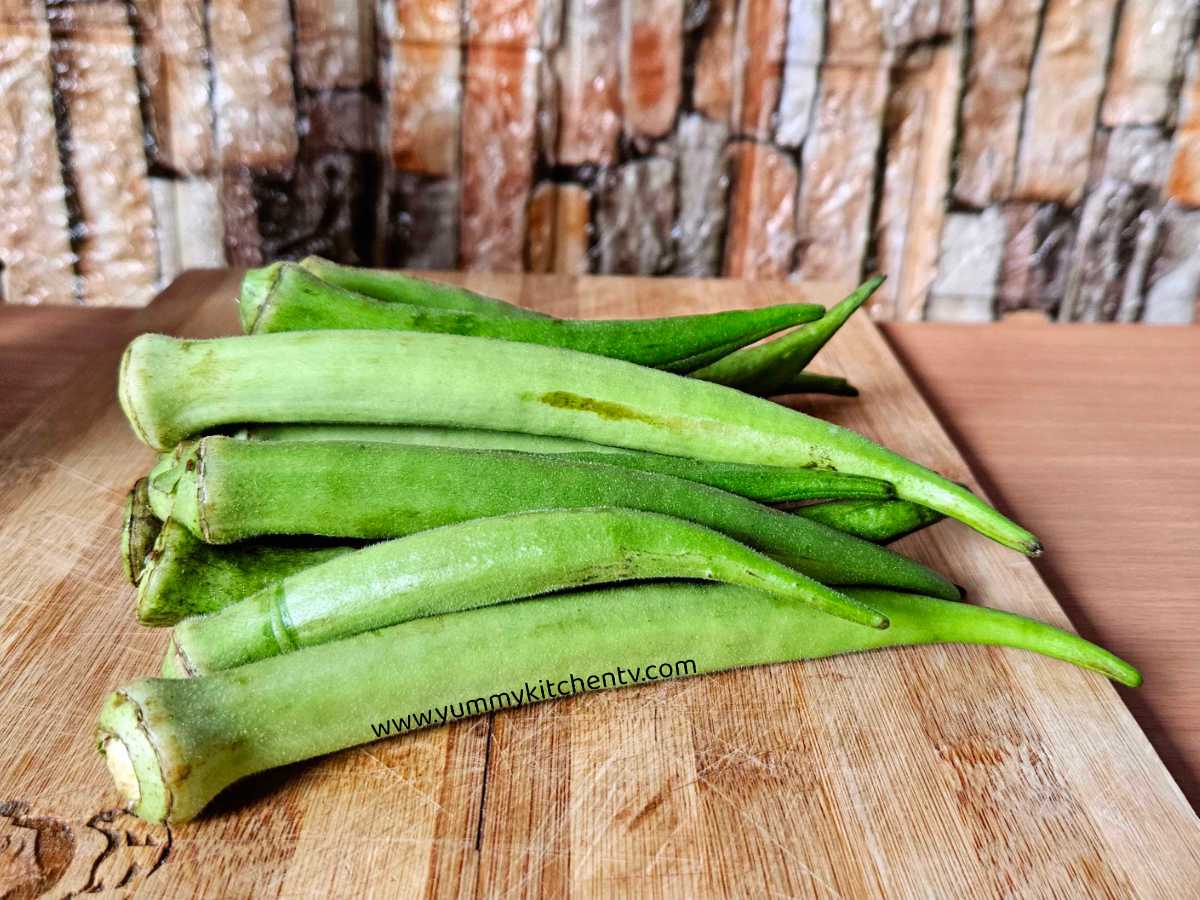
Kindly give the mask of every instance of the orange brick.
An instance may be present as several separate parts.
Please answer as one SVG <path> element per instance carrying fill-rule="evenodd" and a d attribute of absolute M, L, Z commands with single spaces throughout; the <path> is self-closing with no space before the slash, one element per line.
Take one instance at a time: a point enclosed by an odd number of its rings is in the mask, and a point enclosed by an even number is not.
<path fill-rule="evenodd" d="M 975 4 L 975 30 L 972 54 L 969 59 L 961 115 L 961 130 L 954 195 L 959 201 L 979 207 L 1010 197 L 1015 176 L 1022 106 L 1035 39 L 1038 14 L 1042 0 L 978 0 Z"/>
<path fill-rule="evenodd" d="M 798 179 L 796 168 L 789 156 L 767 145 L 743 141 L 734 144 L 732 154 L 733 185 L 726 248 L 724 274 L 729 277 L 755 279 L 783 279 L 789 274 L 796 243 L 795 208 Z"/>
<path fill-rule="evenodd" d="M 460 261 L 465 268 L 515 272 L 522 269 L 526 205 L 531 186 L 535 150 L 536 80 L 537 52 L 497 45 L 471 45 L 467 53 L 463 129 L 470 139 L 463 142 L 460 242 Z"/>
<path fill-rule="evenodd" d="M 237 0 L 211 0 L 208 18 L 215 77 L 215 104 L 220 159 L 225 166 L 240 166 L 273 171 L 289 171 L 294 161 L 298 146 L 294 89 L 291 64 L 292 42 L 291 24 L 287 0 L 261 0 L 252 4 L 243 4 Z"/>
<path fill-rule="evenodd" d="M 710 11 L 698 46 L 694 76 L 693 98 L 696 109 L 712 120 L 729 121 L 732 113 L 735 27 L 737 10 L 736 0 L 711 0 Z"/>
<path fill-rule="evenodd" d="M 615 161 L 618 139 L 621 129 L 621 102 L 619 33 L 621 20 L 621 0 L 565 0 L 565 32 L 558 58 L 560 91 L 557 162 L 568 165 L 609 164 Z"/>
<path fill-rule="evenodd" d="M 50 83 L 50 43 L 45 19 L 26 23 L 0 22 L 0 82 L 6 86 L 0 94 L 0 116 L 7 125 L 0 129 L 0 204 L 5 212 L 0 218 L 0 259 L 3 263 L 1 299 L 9 303 L 72 303 L 76 301 L 75 258 L 70 245 L 65 192 L 57 146 Z"/>
<path fill-rule="evenodd" d="M 631 0 L 624 52 L 624 106 L 626 127 L 632 134 L 654 138 L 664 136 L 673 126 L 680 101 L 682 74 L 682 28 L 683 0 Z"/>
<path fill-rule="evenodd" d="M 1087 180 L 1094 126 L 1104 85 L 1108 50 L 1108 28 L 1097 23 L 1111 23 L 1117 0 L 1048 0 L 1041 37 L 1026 98 L 1014 193 L 1016 199 L 1073 205 L 1081 199 Z"/>
<path fill-rule="evenodd" d="M 787 0 L 743 0 L 741 27 L 739 31 L 742 45 L 735 57 L 740 62 L 736 78 L 735 104 L 733 116 L 739 133 L 762 139 L 768 138 L 773 124 L 772 120 L 779 98 L 782 77 L 787 19 Z"/>
<path fill-rule="evenodd" d="M 803 186 L 799 219 L 800 234 L 799 275 L 809 280 L 856 280 L 861 272 L 874 191 L 875 167 L 888 81 L 887 70 L 825 65 L 822 71 L 820 95 L 813 131 L 805 147 Z"/>
<path fill-rule="evenodd" d="M 156 162 L 180 174 L 200 174 L 212 170 L 214 162 L 214 145 L 203 3 L 199 0 L 135 0 L 141 43 L 141 68 L 147 89 L 152 141 L 151 152 Z"/>
<path fill-rule="evenodd" d="M 356 0 L 294 0 L 295 15 L 297 70 L 299 81 L 303 86 L 314 89 L 352 88 L 373 80 L 375 67 L 373 18 L 370 4 Z"/>
<path fill-rule="evenodd" d="M 397 43 L 392 45 L 388 81 L 388 120 L 392 165 L 399 170 L 434 176 L 454 175 L 458 168 L 461 98 L 460 71 L 461 49 L 453 44 Z"/>

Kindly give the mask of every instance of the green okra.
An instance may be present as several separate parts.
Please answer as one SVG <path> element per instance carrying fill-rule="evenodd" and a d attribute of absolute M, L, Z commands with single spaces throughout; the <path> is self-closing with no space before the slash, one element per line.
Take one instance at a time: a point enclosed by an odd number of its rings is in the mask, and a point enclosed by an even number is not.
<path fill-rule="evenodd" d="M 293 574 L 211 615 L 189 619 L 177 625 L 162 674 L 176 677 L 203 675 L 418 618 L 481 607 L 589 585 L 655 579 L 693 579 L 717 581 L 758 589 L 870 627 L 887 628 L 886 617 L 715 531 L 669 516 L 623 509 L 598 507 L 567 510 L 545 510 L 467 521 L 376 544 Z"/>
<path fill-rule="evenodd" d="M 324 282 L 382 301 L 434 308 L 471 312 L 479 315 L 544 319 L 551 318 L 547 315 L 455 286 L 419 278 L 397 272 L 341 265 L 316 256 L 308 256 L 298 264 Z"/>
<path fill-rule="evenodd" d="M 173 520 L 164 522 L 137 581 L 136 615 L 141 624 L 152 626 L 169 626 L 187 617 L 215 612 L 285 577 L 354 551 L 355 544 L 291 545 L 274 542 L 246 542 L 225 546 L 209 545 L 199 540 L 186 528 Z"/>
<path fill-rule="evenodd" d="M 255 334 L 331 329 L 376 329 L 465 335 L 553 346 L 669 369 L 679 362 L 687 372 L 703 359 L 728 353 L 730 348 L 748 344 L 772 333 L 821 318 L 825 308 L 808 303 L 665 318 L 634 320 L 576 320 L 487 316 L 465 311 L 455 311 L 381 301 L 325 283 L 296 264 L 276 263 L 246 274 L 239 301 L 243 330 Z"/>
<path fill-rule="evenodd" d="M 245 541 L 227 545 L 205 544 L 179 523 L 169 519 L 163 526 L 137 583 L 136 615 L 141 625 L 170 626 L 188 617 L 216 612 L 259 591 L 268 585 L 356 549 L 356 544 L 293 545 L 267 541 Z M 793 511 L 843 532 L 879 543 L 892 541 L 914 530 L 914 513 L 904 508 L 912 504 L 894 501 L 839 501 L 808 506 Z"/>
<path fill-rule="evenodd" d="M 901 500 L 843 499 L 803 506 L 791 510 L 796 514 L 863 539 L 878 543 L 889 543 L 937 522 L 943 518 L 942 514 L 921 505 Z"/>
<path fill-rule="evenodd" d="M 616 360 L 557 348 L 455 335 L 402 332 L 328 331 L 261 335 L 195 341 L 148 334 L 132 341 L 120 366 L 119 399 L 137 435 L 155 449 L 166 449 L 190 436 L 222 427 L 250 423 L 313 422 L 445 426 L 542 434 L 713 461 L 827 469 L 889 481 L 900 498 L 920 503 L 961 521 L 1005 545 L 1035 556 L 1042 548 L 1034 536 L 955 483 L 851 431 L 733 389 Z"/>
<path fill-rule="evenodd" d="M 549 456 L 380 443 L 318 442 L 256 442 L 211 435 L 182 450 L 179 458 L 151 478 L 150 497 L 158 516 L 174 518 L 206 542 L 224 544 L 267 535 L 313 535 L 374 540 L 394 538 L 456 522 L 533 510 L 613 506 L 673 516 L 719 531 L 827 585 L 873 584 L 957 599 L 958 588 L 930 569 L 874 544 L 729 493 L 678 478 L 595 463 L 568 462 Z"/>
<path fill-rule="evenodd" d="M 705 484 L 761 502 L 776 503 L 819 499 L 866 498 L 894 498 L 894 489 L 885 481 L 813 468 L 803 469 L 714 462 L 625 450 L 566 439 L 510 432 L 493 432 L 468 429 L 429 428 L 397 426 L 269 425 L 245 428 L 241 435 L 254 440 L 318 440 L 381 441 L 412 445 L 455 447 L 464 449 L 501 450 L 555 455 L 558 459 L 579 462 L 594 462 L 668 475 Z"/>
<path fill-rule="evenodd" d="M 766 343 L 740 349 L 692 373 L 691 377 L 733 387 L 760 396 L 770 396 L 784 393 L 795 384 L 797 378 L 820 350 L 848 319 L 878 288 L 886 280 L 881 275 L 869 280 L 832 308 L 819 320 Z"/>
<path fill-rule="evenodd" d="M 659 583 L 586 591 L 420 619 L 194 679 L 143 679 L 117 690 L 106 698 L 99 717 L 97 741 L 117 788 L 133 813 L 152 822 L 182 822 L 194 818 L 218 792 L 248 775 L 407 731 L 602 686 L 614 686 L 660 674 L 664 662 L 688 675 L 822 657 L 894 646 L 953 643 L 1022 648 L 1096 671 L 1125 685 L 1138 686 L 1142 678 L 1134 667 L 1076 635 L 1019 616 L 980 607 L 882 591 L 854 590 L 852 596 L 890 616 L 889 630 L 864 629 L 762 592 L 726 585 Z"/>
<path fill-rule="evenodd" d="M 121 535 L 121 554 L 123 571 L 130 582 L 136 584 L 143 570 L 146 559 L 163 525 L 154 513 L 149 498 L 149 482 L 146 477 L 137 480 L 127 496 L 123 511 L 123 525 Z"/>

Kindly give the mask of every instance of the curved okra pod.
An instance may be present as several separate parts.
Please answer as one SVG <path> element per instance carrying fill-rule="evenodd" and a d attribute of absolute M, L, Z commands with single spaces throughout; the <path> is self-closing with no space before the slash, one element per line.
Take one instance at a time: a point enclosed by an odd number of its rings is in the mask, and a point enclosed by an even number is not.
<path fill-rule="evenodd" d="M 885 629 L 888 620 L 869 608 L 710 529 L 659 514 L 601 507 L 527 512 L 455 524 L 380 543 L 292 575 L 212 615 L 187 620 L 176 626 L 163 675 L 198 676 L 415 619 L 537 596 L 569 588 L 625 581 L 678 578 L 718 581 L 753 588 L 864 625 Z"/>
<path fill-rule="evenodd" d="M 186 528 L 170 519 L 163 524 L 152 551 L 147 556 L 137 586 L 136 616 L 142 625 L 169 626 L 191 616 L 212 613 L 241 600 L 275 582 L 356 549 L 355 544 L 297 545 L 258 541 L 245 541 L 227 545 L 210 545 L 199 540 Z M 837 502 L 805 507 L 793 511 L 843 532 L 879 543 L 895 540 L 914 530 L 911 503 L 892 500 L 859 504 L 855 501 Z"/>
<path fill-rule="evenodd" d="M 161 518 L 173 517 L 207 543 L 228 543 L 265 535 L 315 535 L 375 540 L 399 537 L 443 525 L 523 511 L 607 506 L 661 513 L 708 527 L 745 544 L 827 585 L 874 584 L 957 599 L 959 589 L 935 572 L 886 549 L 807 520 L 707 486 L 672 477 L 596 463 L 567 462 L 551 456 L 377 443 L 319 442 L 255 442 L 210 435 L 182 451 L 178 461 L 151 477 L 150 499 Z"/>
<path fill-rule="evenodd" d="M 203 543 L 178 522 L 170 519 L 164 522 L 137 581 L 136 615 L 141 625 L 169 626 L 187 617 L 215 612 L 285 577 L 354 551 L 357 545 L 341 544 L 298 546 L 268 542 L 246 542 L 220 547 Z"/>
<path fill-rule="evenodd" d="M 162 526 L 161 522 L 154 513 L 149 497 L 149 479 L 142 478 L 137 480 L 127 496 L 123 510 L 123 523 L 121 535 L 121 552 L 123 572 L 131 583 L 137 584 L 148 557 Z"/>
<path fill-rule="evenodd" d="M 195 341 L 144 334 L 132 342 L 121 361 L 119 391 L 120 402 L 137 434 L 151 446 L 163 450 L 196 433 L 244 423 L 313 422 L 455 426 L 578 438 L 608 445 L 723 462 L 823 468 L 890 481 L 898 496 L 936 509 L 1013 548 L 1036 555 L 1042 547 L 1035 537 L 962 487 L 852 431 L 729 388 L 612 359 L 550 347 L 451 335 L 403 332 L 329 331 L 262 335 Z"/>
<path fill-rule="evenodd" d="M 1136 668 L 1073 634 L 1022 617 L 979 607 L 880 591 L 853 591 L 854 597 L 885 612 L 892 621 L 888 630 L 862 628 L 760 592 L 732 586 L 662 583 L 562 595 L 420 619 L 194 679 L 143 679 L 108 695 L 98 719 L 97 742 L 118 789 L 134 814 L 151 821 L 183 822 L 195 817 L 215 795 L 239 779 L 261 771 L 423 727 L 573 693 L 679 675 L 703 674 L 741 667 L 823 657 L 901 645 L 964 643 L 1022 648 L 1088 668 L 1132 687 L 1141 682 Z"/>
<path fill-rule="evenodd" d="M 817 468 L 802 469 L 713 462 L 627 450 L 565 439 L 509 432 L 494 432 L 466 429 L 372 426 L 281 425 L 248 427 L 239 435 L 255 440 L 319 440 L 382 441 L 403 444 L 553 454 L 559 459 L 577 462 L 593 462 L 668 475 L 704 484 L 761 502 L 770 503 L 823 499 L 860 498 L 892 498 L 895 494 L 890 485 L 877 479 L 848 475 Z"/>
<path fill-rule="evenodd" d="M 772 333 L 820 318 L 825 308 L 809 303 L 654 319 L 593 321 L 500 317 L 381 301 L 327 284 L 296 264 L 276 263 L 246 275 L 239 300 L 244 331 L 257 334 L 328 329 L 376 329 L 466 335 L 558 347 L 670 369 L 679 363 L 689 370 L 698 356 L 728 352 L 729 347 L 744 346 Z"/>
<path fill-rule="evenodd" d="M 760 396 L 783 394 L 827 342 L 859 307 L 875 292 L 885 279 L 878 276 L 869 280 L 832 308 L 820 320 L 767 343 L 741 349 L 699 370 L 692 372 L 691 377 L 733 387 Z"/>
<path fill-rule="evenodd" d="M 395 272 L 341 265 L 317 256 L 308 256 L 298 264 L 325 282 L 378 300 L 441 309 L 466 311 L 480 315 L 546 319 L 552 317 L 459 287 Z M 262 270 L 251 270 L 251 276 Z"/>
<path fill-rule="evenodd" d="M 889 543 L 937 522 L 943 518 L 942 514 L 921 505 L 901 500 L 846 499 L 814 504 L 792 509 L 793 513 L 863 539 L 878 543 Z"/>

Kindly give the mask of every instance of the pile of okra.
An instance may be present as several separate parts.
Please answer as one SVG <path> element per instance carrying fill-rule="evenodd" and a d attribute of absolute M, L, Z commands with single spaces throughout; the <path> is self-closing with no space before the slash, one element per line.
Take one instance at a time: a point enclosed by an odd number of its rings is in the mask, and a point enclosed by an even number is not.
<path fill-rule="evenodd" d="M 128 497 L 121 550 L 141 623 L 170 629 L 160 673 L 110 693 L 99 716 L 98 745 L 126 805 L 148 821 L 188 821 L 227 785 L 264 769 L 335 751 L 405 730 L 427 710 L 438 723 L 543 698 L 509 689 L 525 684 L 612 685 L 591 675 L 691 659 L 690 675 L 904 645 L 963 643 L 1024 648 L 1138 685 L 1139 672 L 1105 650 L 1051 626 L 972 603 L 944 576 L 886 546 L 947 516 L 1025 555 L 1041 552 L 1037 539 L 964 487 L 859 435 L 769 399 L 791 393 L 857 394 L 845 379 L 808 370 L 816 354 L 882 281 L 872 279 L 831 309 L 802 303 L 656 319 L 592 321 L 559 319 L 443 284 L 311 258 L 250 271 L 237 298 L 244 335 L 193 341 L 146 333 L 132 342 L 120 363 L 119 399 L 135 434 L 160 455 Z"/>

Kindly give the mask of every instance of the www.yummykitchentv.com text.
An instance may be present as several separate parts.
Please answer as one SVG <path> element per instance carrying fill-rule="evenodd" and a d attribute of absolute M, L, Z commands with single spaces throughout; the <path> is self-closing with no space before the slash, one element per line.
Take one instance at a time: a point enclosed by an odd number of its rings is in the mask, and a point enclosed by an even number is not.
<path fill-rule="evenodd" d="M 688 659 L 675 662 L 664 662 L 643 667 L 619 667 L 614 671 L 580 677 L 572 673 L 562 679 L 543 679 L 532 684 L 527 681 L 519 688 L 425 710 L 371 724 L 371 728 L 376 738 L 444 724 L 459 719 L 492 712 L 499 709 L 570 696 L 580 692 L 611 688 L 697 674 L 697 667 L 694 660 Z"/>

